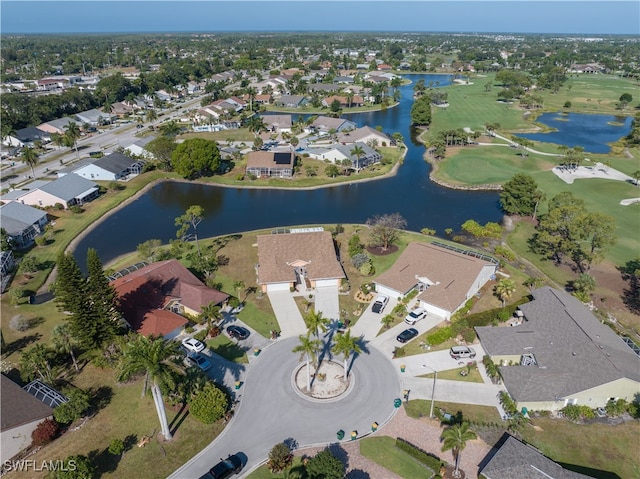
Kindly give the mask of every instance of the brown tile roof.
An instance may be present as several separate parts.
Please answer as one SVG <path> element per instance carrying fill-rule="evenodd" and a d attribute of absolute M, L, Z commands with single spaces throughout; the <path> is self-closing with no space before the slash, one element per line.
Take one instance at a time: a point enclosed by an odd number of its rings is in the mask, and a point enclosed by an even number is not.
<path fill-rule="evenodd" d="M 418 283 L 418 277 L 427 278 L 433 285 L 418 296 L 419 299 L 448 311 L 453 311 L 466 300 L 466 296 L 483 267 L 492 263 L 470 256 L 429 244 L 421 243 L 410 243 L 395 262 L 393 266 L 376 278 L 375 282 L 405 294 Z"/>
<path fill-rule="evenodd" d="M 52 415 L 54 410 L 27 392 L 6 376 L 1 375 L 0 388 L 0 428 L 2 432 L 38 420 L 40 420 Z"/>
<path fill-rule="evenodd" d="M 173 299 L 179 300 L 182 305 L 197 312 L 201 312 L 202 308 L 212 302 L 218 304 L 223 302 L 230 296 L 225 293 L 207 287 L 176 259 L 151 264 L 115 280 L 111 283 L 115 288 L 120 300 L 121 309 L 125 318 L 132 328 L 142 334 L 167 334 L 186 322 L 181 316 L 162 309 Z"/>
<path fill-rule="evenodd" d="M 286 168 L 288 169 L 293 168 L 294 164 L 295 153 L 266 151 L 254 151 L 247 154 L 247 168 Z M 284 162 L 285 157 L 287 157 L 288 162 Z"/>
<path fill-rule="evenodd" d="M 307 276 L 309 280 L 340 278 L 345 278 L 344 272 L 337 258 L 331 233 L 327 231 L 316 232 L 262 235 L 258 236 L 259 284 L 295 281 L 294 263 L 299 261 L 306 265 Z"/>

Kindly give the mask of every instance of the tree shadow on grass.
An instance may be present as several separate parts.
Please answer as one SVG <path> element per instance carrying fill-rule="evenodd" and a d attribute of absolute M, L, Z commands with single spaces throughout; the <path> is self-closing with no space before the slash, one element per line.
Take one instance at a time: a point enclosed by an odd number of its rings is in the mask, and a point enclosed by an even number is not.
<path fill-rule="evenodd" d="M 245 355 L 245 351 L 239 346 L 233 343 L 224 343 L 226 344 L 221 344 L 215 347 L 212 351 L 222 357 L 230 361 L 235 362 L 240 359 Z"/>
<path fill-rule="evenodd" d="M 40 339 L 42 335 L 40 333 L 36 333 L 31 335 L 25 336 L 5 345 L 2 351 L 2 356 L 7 357 L 18 351 L 19 351 L 34 343 Z"/>
<path fill-rule="evenodd" d="M 187 417 L 188 417 L 189 413 L 188 409 L 186 409 L 186 406 L 182 406 L 178 412 L 169 425 L 169 428 L 172 435 L 174 435 Z"/>

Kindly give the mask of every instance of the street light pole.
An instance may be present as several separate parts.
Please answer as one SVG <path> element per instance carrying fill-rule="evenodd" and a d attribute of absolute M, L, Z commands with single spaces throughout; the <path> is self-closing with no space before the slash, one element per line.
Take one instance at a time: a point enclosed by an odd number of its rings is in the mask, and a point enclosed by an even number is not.
<path fill-rule="evenodd" d="M 435 389 L 437 377 L 437 372 L 434 368 L 434 378 L 432 390 L 430 412 L 430 418 L 433 418 L 434 405 Z"/>

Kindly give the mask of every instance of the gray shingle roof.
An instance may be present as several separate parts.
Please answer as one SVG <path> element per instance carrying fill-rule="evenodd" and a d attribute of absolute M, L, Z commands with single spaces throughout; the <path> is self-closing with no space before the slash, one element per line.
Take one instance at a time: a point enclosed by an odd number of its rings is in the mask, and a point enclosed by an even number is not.
<path fill-rule="evenodd" d="M 25 229 L 38 222 L 44 217 L 46 217 L 46 212 L 18 202 L 10 202 L 0 207 L 0 223 L 10 236 L 18 235 L 22 233 Z"/>
<path fill-rule="evenodd" d="M 588 476 L 565 469 L 532 447 L 521 442 L 509 434 L 506 439 L 480 472 L 488 479 L 588 479 Z"/>
<path fill-rule="evenodd" d="M 40 190 L 52 195 L 65 201 L 66 202 L 71 200 L 93 188 L 98 188 L 97 184 L 91 181 L 72 173 L 64 176 L 41 187 Z"/>
<path fill-rule="evenodd" d="M 596 317 L 574 297 L 562 291 L 546 287 L 533 291 L 534 301 L 519 306 L 526 321 L 518 326 L 506 328 L 477 327 L 476 331 L 485 350 L 490 356 L 533 354 L 538 366 L 502 366 L 500 370 L 508 391 L 516 401 L 552 401 L 623 378 L 640 382 L 640 358 L 608 327 L 600 323 Z"/>
<path fill-rule="evenodd" d="M 93 162 L 94 165 L 112 173 L 119 174 L 126 170 L 138 161 L 118 152 L 114 152 L 97 160 Z"/>
<path fill-rule="evenodd" d="M 28 393 L 11 380 L 3 375 L 1 375 L 0 388 L 0 406 L 1 410 L 0 419 L 2 431 L 8 430 L 18 426 L 30 423 L 37 420 L 46 418 L 53 413 L 52 409 Z"/>

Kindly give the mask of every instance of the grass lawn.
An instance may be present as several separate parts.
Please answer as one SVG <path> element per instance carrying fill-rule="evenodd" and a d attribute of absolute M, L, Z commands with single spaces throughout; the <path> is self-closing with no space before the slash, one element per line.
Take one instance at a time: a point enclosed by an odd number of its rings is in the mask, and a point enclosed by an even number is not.
<path fill-rule="evenodd" d="M 120 478 L 124 477 L 149 478 L 165 477 L 211 442 L 222 430 L 223 426 L 221 422 L 210 425 L 203 424 L 186 414 L 167 408 L 167 416 L 171 427 L 176 429 L 173 442 L 160 443 L 155 437 L 160 427 L 151 395 L 141 398 L 143 378 L 127 384 L 119 384 L 114 380 L 115 374 L 111 369 L 101 370 L 88 364 L 79 376 L 73 379 L 74 384 L 85 389 L 100 388 L 108 404 L 78 430 L 68 432 L 29 458 L 37 461 L 63 459 L 73 454 L 82 454 L 92 458 L 99 468 L 102 477 Z M 119 460 L 105 451 L 113 439 L 125 439 L 132 436 L 133 447 Z M 11 473 L 11 478 L 43 478 L 47 471 L 40 474 L 31 471 Z M 151 442 L 141 449 L 135 445 L 145 435 L 153 435 Z"/>
<path fill-rule="evenodd" d="M 365 457 L 391 471 L 399 476 L 407 479 L 422 478 L 430 477 L 429 470 L 408 454 L 395 446 L 396 440 L 390 437 L 381 436 L 379 437 L 368 437 L 360 441 L 360 453 Z"/>
<path fill-rule="evenodd" d="M 469 382 L 482 383 L 484 382 L 479 372 L 474 368 L 470 368 L 469 370 L 465 367 L 438 372 L 438 379 L 451 380 Z M 432 378 L 434 373 L 430 373 L 425 375 L 419 376 L 425 378 Z M 469 373 L 465 376 L 461 375 L 462 370 Z"/>
<path fill-rule="evenodd" d="M 219 335 L 206 341 L 207 347 L 213 352 L 230 361 L 246 364 L 248 363 L 248 359 L 246 353 L 233 341 L 223 334 Z"/>
<path fill-rule="evenodd" d="M 441 410 L 454 416 L 460 412 L 463 419 L 471 422 L 488 424 L 501 422 L 502 420 L 496 407 L 474 405 L 434 401 L 434 411 Z M 431 404 L 430 400 L 418 399 L 420 400 L 411 400 L 407 403 L 403 403 L 408 416 L 415 418 L 425 417 L 429 415 Z"/>
<path fill-rule="evenodd" d="M 614 473 L 621 479 L 640 478 L 640 461 L 638 455 L 638 438 L 640 434 L 640 425 L 638 421 L 629 422 L 615 426 L 598 423 L 579 425 L 569 421 L 545 418 L 533 419 L 533 424 L 542 429 L 537 431 L 530 427 L 525 429 L 523 435 L 525 440 L 537 448 L 544 454 L 567 467 L 573 465 Z M 590 476 L 610 479 L 616 476 L 604 474 L 597 474 L 593 471 L 573 469 Z"/>
<path fill-rule="evenodd" d="M 239 129 L 225 130 L 213 132 L 191 132 L 180 135 L 180 138 L 187 139 L 198 138 L 202 138 L 213 141 L 242 141 L 246 142 L 248 147 L 252 145 L 255 137 L 253 133 L 248 130 L 248 128 L 241 128 Z"/>

